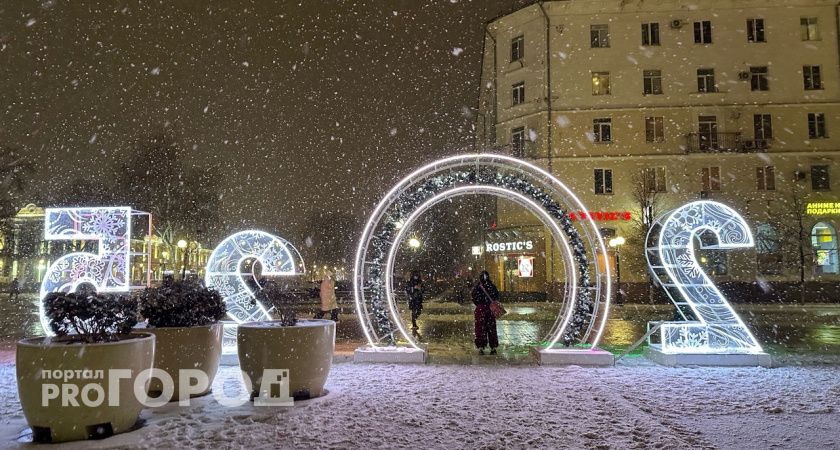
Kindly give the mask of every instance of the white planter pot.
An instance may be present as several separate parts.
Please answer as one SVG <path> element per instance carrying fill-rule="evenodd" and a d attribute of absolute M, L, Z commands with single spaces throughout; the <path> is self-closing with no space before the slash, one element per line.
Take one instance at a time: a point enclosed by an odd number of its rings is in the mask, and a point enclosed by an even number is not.
<path fill-rule="evenodd" d="M 238 352 L 241 369 L 249 376 L 252 383 L 252 396 L 257 395 L 265 369 L 289 370 L 289 394 L 298 400 L 323 396 L 325 383 L 331 367 L 335 343 L 335 322 L 328 320 L 298 320 L 297 325 L 289 327 L 281 326 L 279 321 L 255 322 L 240 324 L 238 328 Z"/>
<path fill-rule="evenodd" d="M 58 442 L 102 438 L 132 430 L 143 407 L 135 393 L 135 381 L 140 373 L 153 367 L 155 336 L 145 333 L 137 333 L 122 337 L 120 341 L 101 343 L 69 343 L 60 339 L 43 337 L 20 340 L 17 344 L 16 363 L 18 390 L 22 408 L 28 424 L 32 428 L 34 441 L 42 442 Z M 140 393 L 144 395 L 147 381 L 139 380 Z"/>
<path fill-rule="evenodd" d="M 168 327 L 135 329 L 135 331 L 151 333 L 156 336 L 154 367 L 163 370 L 173 378 L 174 391 L 170 401 L 176 401 L 205 395 L 209 393 L 220 363 L 222 345 L 223 327 L 221 323 L 211 325 L 191 327 Z M 180 378 L 181 370 L 192 369 L 203 371 L 207 376 L 207 384 L 191 394 L 189 390 L 180 391 Z M 154 397 L 158 397 L 163 390 L 163 385 L 159 378 L 153 378 L 150 383 L 148 391 Z M 196 379 L 189 382 L 196 383 Z"/>

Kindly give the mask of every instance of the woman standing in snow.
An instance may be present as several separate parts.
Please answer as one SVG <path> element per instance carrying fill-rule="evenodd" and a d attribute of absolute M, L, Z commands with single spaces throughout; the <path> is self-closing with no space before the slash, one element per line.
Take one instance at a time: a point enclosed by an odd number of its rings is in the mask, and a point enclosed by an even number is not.
<path fill-rule="evenodd" d="M 324 317 L 327 312 L 329 312 L 333 321 L 338 321 L 338 317 L 339 309 L 337 304 L 337 300 L 335 292 L 335 284 L 332 272 L 327 271 L 320 285 L 320 311 L 315 316 L 316 319 L 320 319 Z"/>
<path fill-rule="evenodd" d="M 475 344 L 478 349 L 480 354 L 484 355 L 484 347 L 489 344 L 491 350 L 490 354 L 496 354 L 498 345 L 498 339 L 496 319 L 490 307 L 491 303 L 499 301 L 500 296 L 498 290 L 490 279 L 490 275 L 487 271 L 483 271 L 478 281 L 472 291 L 472 299 L 475 305 L 474 317 L 475 319 Z"/>
<path fill-rule="evenodd" d="M 408 284 L 406 287 L 406 293 L 408 297 L 409 304 L 409 308 L 411 312 L 412 330 L 416 336 L 418 333 L 418 329 L 417 320 L 422 312 L 423 304 L 423 291 L 422 280 L 419 271 L 413 271 Z"/>

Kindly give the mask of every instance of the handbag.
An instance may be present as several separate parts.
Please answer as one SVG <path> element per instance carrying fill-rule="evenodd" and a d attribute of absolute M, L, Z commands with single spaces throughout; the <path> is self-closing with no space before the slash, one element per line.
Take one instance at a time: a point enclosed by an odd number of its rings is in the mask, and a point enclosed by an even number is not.
<path fill-rule="evenodd" d="M 495 319 L 498 319 L 505 315 L 507 312 L 500 302 L 492 299 L 487 291 L 483 285 L 480 285 L 481 288 L 486 297 L 490 300 L 489 307 L 491 313 Z"/>

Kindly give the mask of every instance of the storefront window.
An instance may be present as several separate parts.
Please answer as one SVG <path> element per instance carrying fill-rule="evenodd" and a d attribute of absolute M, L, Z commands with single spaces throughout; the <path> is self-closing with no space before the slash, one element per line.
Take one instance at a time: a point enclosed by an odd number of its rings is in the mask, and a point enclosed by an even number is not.
<path fill-rule="evenodd" d="M 831 224 L 824 222 L 819 222 L 812 227 L 811 236 L 811 240 L 814 251 L 814 271 L 815 275 L 824 274 L 838 274 L 837 238 L 835 229 Z"/>

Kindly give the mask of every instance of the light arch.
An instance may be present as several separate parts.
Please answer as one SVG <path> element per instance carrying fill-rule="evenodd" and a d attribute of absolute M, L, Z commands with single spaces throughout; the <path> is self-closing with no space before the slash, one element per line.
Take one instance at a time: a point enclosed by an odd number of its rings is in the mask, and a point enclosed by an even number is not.
<path fill-rule="evenodd" d="M 576 342 L 596 347 L 602 337 L 609 311 L 611 292 L 609 266 L 590 265 L 590 256 L 598 255 L 607 260 L 607 250 L 596 224 L 591 221 L 572 222 L 567 215 L 571 211 L 588 211 L 571 190 L 555 177 L 535 165 L 510 156 L 493 154 L 467 154 L 445 158 L 423 166 L 404 178 L 387 193 L 371 214 L 359 242 L 354 262 L 354 297 L 357 314 L 369 345 L 375 347 L 395 345 L 397 334 L 411 347 L 420 348 L 407 331 L 397 310 L 392 286 L 394 259 L 404 233 L 419 215 L 441 201 L 460 195 L 489 194 L 510 200 L 521 205 L 536 215 L 552 234 L 555 244 L 562 244 L 567 279 L 563 306 L 547 339 L 547 348 L 551 348 L 562 339 L 567 344 Z"/>

